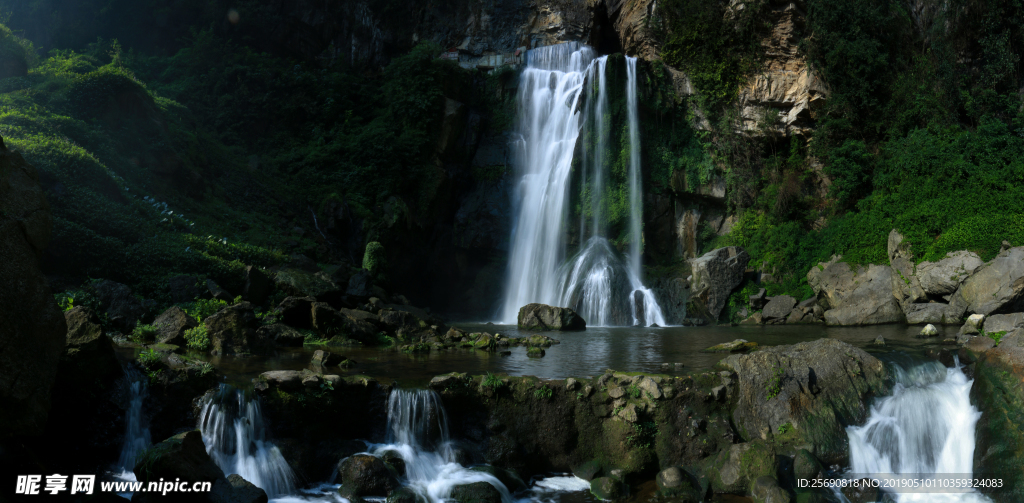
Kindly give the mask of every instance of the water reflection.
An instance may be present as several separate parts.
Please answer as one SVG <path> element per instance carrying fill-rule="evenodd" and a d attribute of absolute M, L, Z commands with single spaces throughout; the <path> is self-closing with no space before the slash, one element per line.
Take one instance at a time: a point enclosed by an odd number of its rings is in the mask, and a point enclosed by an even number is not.
<path fill-rule="evenodd" d="M 624 371 L 665 372 L 690 372 L 709 369 L 725 355 L 699 352 L 710 346 L 740 338 L 768 346 L 790 344 L 824 338 L 838 339 L 872 352 L 904 351 L 913 354 L 923 353 L 926 348 L 939 348 L 942 338 L 955 336 L 958 326 L 940 327 L 941 336 L 918 340 L 919 326 L 887 325 L 864 327 L 827 327 L 819 325 L 734 326 L 641 328 L 637 327 L 594 327 L 582 332 L 547 333 L 562 342 L 546 350 L 544 358 L 528 358 L 523 347 L 509 348 L 511 355 L 461 349 L 413 354 L 375 348 L 326 348 L 355 360 L 358 364 L 348 372 L 338 368 L 338 374 L 357 374 L 394 379 L 406 386 L 422 386 L 433 376 L 450 372 L 481 374 L 488 372 L 556 379 L 599 375 L 609 368 Z M 274 357 L 220 357 L 212 362 L 234 382 L 243 383 L 267 370 L 296 370 L 305 368 L 317 347 L 308 346 L 304 348 L 281 348 Z M 463 330 L 500 333 L 513 337 L 527 336 L 536 332 L 520 331 L 514 326 L 467 323 L 452 323 Z M 886 348 L 877 348 L 871 344 L 878 335 L 886 339 Z"/>

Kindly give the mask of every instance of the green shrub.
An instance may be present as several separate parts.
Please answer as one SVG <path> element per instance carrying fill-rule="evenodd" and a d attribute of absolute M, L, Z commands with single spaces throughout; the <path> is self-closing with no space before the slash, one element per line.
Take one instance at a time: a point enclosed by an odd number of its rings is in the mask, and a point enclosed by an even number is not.
<path fill-rule="evenodd" d="M 367 244 L 365 250 L 362 264 L 362 268 L 368 271 L 374 278 L 383 278 L 386 267 L 386 257 L 383 245 L 378 242 L 374 241 Z"/>
<path fill-rule="evenodd" d="M 493 390 L 496 391 L 504 386 L 504 382 L 498 377 L 487 371 L 486 377 L 483 379 L 482 384 L 483 387 L 489 387 Z"/>
<path fill-rule="evenodd" d="M 537 399 L 541 399 L 545 400 L 550 399 L 553 395 L 553 390 L 546 385 L 539 388 L 534 391 L 534 397 Z"/>
<path fill-rule="evenodd" d="M 200 319 L 200 324 L 196 327 L 185 330 L 184 337 L 188 347 L 200 351 L 204 351 L 210 348 L 211 343 L 206 325 Z"/>
<path fill-rule="evenodd" d="M 130 340 L 137 343 L 153 342 L 158 332 L 157 328 L 149 324 L 143 324 L 137 322 L 130 336 Z"/>
<path fill-rule="evenodd" d="M 155 366 L 161 362 L 161 355 L 152 348 L 148 348 L 139 352 L 137 360 L 144 368 L 151 370 Z"/>

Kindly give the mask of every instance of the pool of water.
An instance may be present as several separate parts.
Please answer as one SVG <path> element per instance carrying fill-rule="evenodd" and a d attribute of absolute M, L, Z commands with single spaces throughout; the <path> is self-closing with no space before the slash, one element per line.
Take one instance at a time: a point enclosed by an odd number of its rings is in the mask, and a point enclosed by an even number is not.
<path fill-rule="evenodd" d="M 828 327 L 821 325 L 769 325 L 765 326 L 726 326 L 649 328 L 633 327 L 593 327 L 581 332 L 546 332 L 562 343 L 546 349 L 546 357 L 528 358 L 524 347 L 508 348 L 512 355 L 462 349 L 456 349 L 418 354 L 408 354 L 385 348 L 323 348 L 344 355 L 358 363 L 350 370 L 337 369 L 341 375 L 366 375 L 398 382 L 404 387 L 425 385 L 432 376 L 452 372 L 482 374 L 486 372 L 536 376 L 547 379 L 559 379 L 600 375 L 607 369 L 664 373 L 687 373 L 709 369 L 727 354 L 699 352 L 709 346 L 738 339 L 744 339 L 768 346 L 791 344 L 823 338 L 835 338 L 874 353 L 902 352 L 920 356 L 928 349 L 941 347 L 941 339 L 955 336 L 959 326 L 940 327 L 940 337 L 918 339 L 921 326 L 885 325 L 862 327 Z M 307 367 L 314 351 L 322 347 L 308 346 L 301 348 L 280 348 L 273 357 L 211 357 L 210 361 L 234 384 L 244 384 L 266 370 L 300 370 Z M 483 331 L 515 337 L 527 336 L 537 332 L 518 330 L 515 326 L 474 323 L 453 323 L 457 327 L 472 332 Z M 883 349 L 871 344 L 877 336 L 885 337 L 886 345 Z"/>

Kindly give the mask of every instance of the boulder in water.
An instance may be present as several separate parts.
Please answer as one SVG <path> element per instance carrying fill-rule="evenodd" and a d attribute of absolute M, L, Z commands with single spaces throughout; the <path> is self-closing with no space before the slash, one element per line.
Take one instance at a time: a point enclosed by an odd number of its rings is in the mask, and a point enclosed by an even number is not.
<path fill-rule="evenodd" d="M 823 315 L 827 325 L 865 325 L 903 322 L 905 318 L 904 313 L 893 294 L 892 287 L 893 272 L 891 267 L 876 265 L 862 266 L 853 271 L 848 263 L 838 261 L 840 257 L 835 257 L 830 261 L 811 268 L 807 275 L 808 282 L 817 295 L 819 300 L 827 309 Z"/>
<path fill-rule="evenodd" d="M 703 317 L 712 322 L 716 321 L 726 304 L 729 295 L 742 281 L 750 256 L 746 251 L 739 247 L 726 247 L 713 250 L 698 258 L 691 260 L 692 275 L 691 288 L 691 303 L 696 309 L 695 314 Z"/>
<path fill-rule="evenodd" d="M 514 471 L 490 465 L 483 465 L 470 468 L 474 471 L 490 474 L 499 480 L 511 493 L 515 493 L 528 487 L 525 483 Z"/>
<path fill-rule="evenodd" d="M 518 328 L 525 330 L 535 330 L 540 331 L 549 330 L 572 331 L 586 329 L 586 322 L 570 308 L 556 307 L 543 304 L 532 303 L 520 308 L 517 321 Z"/>
<path fill-rule="evenodd" d="M 709 347 L 700 351 L 707 353 L 735 353 L 746 352 L 757 348 L 758 344 L 755 342 L 750 342 L 743 339 L 737 339 L 733 341 L 719 344 Z"/>
<path fill-rule="evenodd" d="M 770 299 L 764 307 L 762 311 L 762 318 L 766 323 L 775 320 L 780 320 L 785 319 L 791 314 L 797 303 L 796 299 L 787 295 L 780 295 Z"/>
<path fill-rule="evenodd" d="M 544 357 L 546 353 L 544 350 L 539 347 L 528 347 L 526 355 L 531 358 L 537 358 Z"/>
<path fill-rule="evenodd" d="M 316 350 L 311 360 L 310 365 L 317 368 L 338 366 L 342 362 L 347 359 L 347 358 L 342 355 L 322 350 Z"/>
<path fill-rule="evenodd" d="M 364 496 L 386 496 L 400 486 L 394 475 L 388 468 L 384 461 L 374 456 L 367 454 L 356 454 L 347 458 L 339 465 L 338 472 L 342 485 L 340 492 L 343 497 Z"/>
<path fill-rule="evenodd" d="M 696 503 L 701 501 L 699 486 L 695 485 L 693 478 L 689 473 L 677 467 L 670 467 L 657 474 L 655 481 L 660 495 L 681 503 Z"/>
<path fill-rule="evenodd" d="M 237 474 L 230 474 L 225 479 L 215 482 L 209 497 L 212 502 L 221 503 L 268 503 L 268 498 L 267 493 L 262 489 Z"/>
<path fill-rule="evenodd" d="M 767 347 L 746 355 L 731 355 L 722 360 L 718 365 L 737 373 L 738 397 L 731 417 L 742 438 L 750 439 L 773 435 L 781 429 L 791 429 L 802 444 L 812 446 L 811 452 L 827 463 L 839 462 L 846 457 L 846 425 L 863 422 L 867 410 L 863 404 L 871 397 L 887 392 L 885 366 L 881 361 L 858 348 L 835 339 L 821 339 L 787 346 Z"/>
<path fill-rule="evenodd" d="M 386 503 L 421 503 L 423 500 L 418 497 L 417 494 L 410 489 L 405 487 L 399 487 L 393 491 L 386 499 Z"/>
<path fill-rule="evenodd" d="M 933 337 L 939 335 L 937 328 L 931 324 L 927 324 L 921 331 L 919 335 L 921 337 Z"/>
<path fill-rule="evenodd" d="M 613 500 L 621 498 L 625 493 L 623 485 L 621 481 L 615 478 L 609 477 L 600 477 L 591 481 L 591 493 L 600 500 Z"/>
<path fill-rule="evenodd" d="M 257 331 L 259 337 L 274 341 L 277 346 L 292 347 L 301 347 L 305 341 L 305 335 L 295 329 L 283 324 L 278 323 L 274 324 L 261 326 Z"/>
<path fill-rule="evenodd" d="M 487 482 L 473 482 L 475 483 L 457 485 L 451 490 L 450 499 L 458 503 L 502 503 L 502 495 L 494 486 Z"/>

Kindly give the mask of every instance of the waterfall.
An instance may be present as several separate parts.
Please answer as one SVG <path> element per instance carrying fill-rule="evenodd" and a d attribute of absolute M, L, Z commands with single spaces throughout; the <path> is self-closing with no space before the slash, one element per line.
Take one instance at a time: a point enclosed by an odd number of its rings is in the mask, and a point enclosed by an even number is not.
<path fill-rule="evenodd" d="M 143 412 L 143 403 L 148 395 L 147 379 L 129 366 L 125 372 L 125 376 L 123 382 L 126 386 L 129 397 L 129 403 L 125 419 L 125 431 L 122 449 L 117 466 L 120 472 L 114 475 L 119 480 L 136 480 L 133 470 L 137 456 L 151 445 L 151 436 Z"/>
<path fill-rule="evenodd" d="M 500 319 L 514 324 L 520 307 L 533 302 L 572 307 L 592 326 L 667 324 L 653 293 L 642 285 L 642 209 L 640 144 L 636 68 L 636 58 L 626 58 L 626 102 L 630 151 L 628 173 L 628 264 L 622 260 L 608 239 L 606 226 L 607 178 L 610 168 L 607 157 L 609 133 L 608 57 L 597 57 L 592 49 L 574 42 L 529 50 L 519 89 L 519 139 L 516 143 L 516 164 L 521 176 L 515 191 L 514 222 L 508 270 L 508 280 Z M 580 160 L 581 204 L 579 238 L 582 248 L 573 258 L 565 260 L 573 155 L 583 127 L 585 131 Z M 581 127 L 580 104 L 582 98 L 583 122 Z"/>
<path fill-rule="evenodd" d="M 294 492 L 294 474 L 278 448 L 266 438 L 266 432 L 258 399 L 249 399 L 242 391 L 223 385 L 218 392 L 208 394 L 204 399 L 199 421 L 199 427 L 209 455 L 226 475 L 237 474 L 265 491 L 270 498 Z"/>
<path fill-rule="evenodd" d="M 388 396 L 387 443 L 371 445 L 371 452 L 378 457 L 389 451 L 397 452 L 405 463 L 406 486 L 430 503 L 444 503 L 455 486 L 477 482 L 488 482 L 501 492 L 503 503 L 512 503 L 512 496 L 506 487 L 495 477 L 486 473 L 467 469 L 458 463 L 449 437 L 445 411 L 438 395 L 431 390 L 406 390 L 396 389 Z"/>
<path fill-rule="evenodd" d="M 895 481 L 905 479 L 972 478 L 975 438 L 975 425 L 982 414 L 970 403 L 969 395 L 973 381 L 966 377 L 959 365 L 947 369 L 936 361 L 906 370 L 895 367 L 896 381 L 891 396 L 879 399 L 872 407 L 866 424 L 848 428 L 852 477 Z M 894 495 L 897 502 L 972 502 L 991 501 L 973 490 L 943 489 L 933 492 L 904 492 Z"/>

